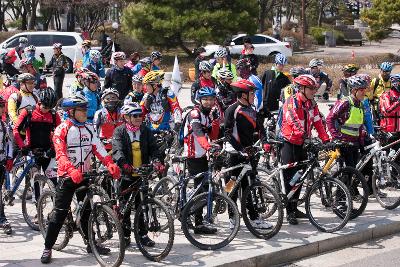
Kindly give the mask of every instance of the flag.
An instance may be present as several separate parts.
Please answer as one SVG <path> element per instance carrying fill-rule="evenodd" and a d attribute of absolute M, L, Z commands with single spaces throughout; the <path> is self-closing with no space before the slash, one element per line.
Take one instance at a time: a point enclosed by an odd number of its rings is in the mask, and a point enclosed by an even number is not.
<path fill-rule="evenodd" d="M 178 60 L 176 55 L 175 58 L 172 75 L 171 78 L 171 88 L 175 95 L 178 96 L 182 87 L 182 83 L 181 76 L 179 68 L 179 65 Z"/>
<path fill-rule="evenodd" d="M 73 68 L 76 69 L 78 68 L 77 63 L 77 52 L 79 48 L 77 45 L 75 48 L 73 63 Z"/>
<path fill-rule="evenodd" d="M 112 53 L 116 52 L 115 51 L 115 42 L 113 42 L 112 49 Z"/>

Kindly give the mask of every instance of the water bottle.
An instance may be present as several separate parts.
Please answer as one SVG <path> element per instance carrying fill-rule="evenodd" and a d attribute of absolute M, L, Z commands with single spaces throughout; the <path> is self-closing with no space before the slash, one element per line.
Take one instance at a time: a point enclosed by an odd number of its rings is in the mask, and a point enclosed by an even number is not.
<path fill-rule="evenodd" d="M 236 178 L 235 176 L 231 176 L 230 181 L 229 179 L 228 183 L 226 183 L 225 190 L 227 193 L 230 193 L 234 187 L 236 183 Z"/>
<path fill-rule="evenodd" d="M 300 178 L 303 175 L 304 171 L 302 170 L 298 170 L 292 178 L 289 183 L 292 186 L 294 186 L 296 183 Z"/>

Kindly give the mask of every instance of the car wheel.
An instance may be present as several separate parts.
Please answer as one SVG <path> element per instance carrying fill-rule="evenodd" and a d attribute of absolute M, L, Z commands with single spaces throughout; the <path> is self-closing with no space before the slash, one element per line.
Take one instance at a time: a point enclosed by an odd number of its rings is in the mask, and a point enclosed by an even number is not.
<path fill-rule="evenodd" d="M 67 57 L 66 60 L 67 58 L 67 64 L 66 73 L 73 73 L 73 67 L 74 69 L 73 63 L 71 59 Z"/>

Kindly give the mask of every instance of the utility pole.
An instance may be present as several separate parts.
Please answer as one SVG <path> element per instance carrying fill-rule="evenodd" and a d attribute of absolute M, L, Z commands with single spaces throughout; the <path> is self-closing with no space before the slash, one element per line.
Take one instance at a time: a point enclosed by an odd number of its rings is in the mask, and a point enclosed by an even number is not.
<path fill-rule="evenodd" d="M 301 11 L 302 21 L 302 30 L 301 43 L 304 50 L 305 47 L 305 28 L 306 24 L 305 19 L 305 0 L 302 0 L 302 7 Z"/>

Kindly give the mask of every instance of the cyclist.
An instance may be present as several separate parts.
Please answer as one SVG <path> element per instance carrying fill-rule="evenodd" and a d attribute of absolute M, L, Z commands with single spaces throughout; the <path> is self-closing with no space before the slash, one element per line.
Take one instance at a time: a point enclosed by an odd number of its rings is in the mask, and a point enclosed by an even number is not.
<path fill-rule="evenodd" d="M 236 102 L 236 95 L 233 91 L 230 85 L 232 83 L 233 77 L 233 73 L 228 70 L 221 70 L 223 69 L 219 70 L 217 75 L 218 77 L 216 88 L 217 100 L 218 106 L 222 109 L 223 113 L 229 106 L 235 102 Z"/>
<path fill-rule="evenodd" d="M 263 100 L 262 102 L 263 92 L 263 86 L 261 81 L 259 77 L 251 73 L 251 63 L 249 59 L 248 58 L 244 58 L 237 61 L 236 66 L 239 78 L 248 80 L 253 83 L 256 87 L 256 92 L 254 103 L 253 105 L 258 113 L 262 108 Z"/>
<path fill-rule="evenodd" d="M 119 96 L 120 100 L 124 100 L 128 93 L 132 91 L 132 81 L 133 73 L 131 69 L 125 66 L 126 59 L 125 52 L 115 52 L 112 56 L 112 60 L 113 64 L 111 68 L 107 71 L 106 76 L 104 83 L 104 88 L 111 88 L 111 87 L 115 89 L 119 92 Z"/>
<path fill-rule="evenodd" d="M 279 109 L 279 98 L 281 94 L 282 89 L 291 83 L 289 78 L 283 72 L 284 68 L 287 63 L 287 57 L 279 52 L 275 57 L 275 64 L 270 70 L 266 70 L 263 75 L 261 80 L 263 85 L 262 103 L 261 115 L 265 117 L 265 116 L 269 116 L 269 112 L 275 111 Z"/>
<path fill-rule="evenodd" d="M 57 127 L 52 140 L 54 144 L 56 155 L 58 170 L 59 184 L 56 189 L 55 206 L 54 213 L 49 222 L 47 232 L 45 239 L 45 248 L 41 257 L 41 263 L 50 263 L 52 256 L 52 248 L 56 241 L 60 230 L 64 222 L 69 210 L 71 202 L 77 188 L 81 187 L 85 182 L 83 178 L 83 174 L 91 170 L 91 155 L 94 154 L 107 168 L 114 179 L 119 179 L 120 175 L 120 171 L 118 167 L 107 153 L 102 144 L 98 138 L 92 125 L 86 123 L 87 117 L 88 101 L 80 95 L 69 98 L 63 99 L 60 104 L 61 108 L 68 113 L 68 118 Z M 90 211 L 90 206 L 86 206 L 83 212 L 81 220 L 82 224 L 83 237 L 87 242 L 88 236 L 88 222 Z M 77 201 L 83 201 L 86 193 L 85 191 L 76 192 Z M 111 251 L 97 244 L 97 250 L 102 254 L 107 254 Z M 91 248 L 88 244 L 86 248 L 88 254 L 92 252 Z"/>
<path fill-rule="evenodd" d="M 240 56 L 240 59 L 247 58 L 249 59 L 250 63 L 250 70 L 253 75 L 257 75 L 257 69 L 259 65 L 259 63 L 258 56 L 253 53 L 254 51 L 254 46 L 251 44 L 245 49 L 245 53 Z"/>
<path fill-rule="evenodd" d="M 124 65 L 131 69 L 135 76 L 139 71 L 135 67 L 138 63 L 140 58 L 140 54 L 137 52 L 133 52 L 135 53 L 130 54 L 128 62 Z"/>
<path fill-rule="evenodd" d="M 318 85 L 318 90 L 324 82 L 326 85 L 326 87 L 324 92 L 322 96 L 324 100 L 329 100 L 329 93 L 331 88 L 333 84 L 331 79 L 329 77 L 325 72 L 321 71 L 321 69 L 323 65 L 323 60 L 315 58 L 309 62 L 309 66 L 308 73 L 313 76 L 316 80 Z"/>
<path fill-rule="evenodd" d="M 20 87 L 18 80 L 18 76 L 17 75 L 13 77 L 12 76 L 11 84 L 4 89 L 0 91 L 0 95 L 3 99 L 4 102 L 5 100 L 5 108 L 2 114 L 2 120 L 8 124 L 8 100 L 10 96 L 14 93 L 19 93 Z"/>
<path fill-rule="evenodd" d="M 193 53 L 195 56 L 194 64 L 195 68 L 195 80 L 199 79 L 200 73 L 199 65 L 205 58 L 205 53 L 206 51 L 204 47 L 198 47 L 193 50 Z"/>
<path fill-rule="evenodd" d="M 131 102 L 139 103 L 139 105 L 142 100 L 144 95 L 143 90 L 143 77 L 142 77 L 138 75 L 134 75 L 132 78 L 132 84 L 133 90 L 126 96 L 124 100 L 124 104 L 127 103 L 133 103 Z"/>
<path fill-rule="evenodd" d="M 0 121 L 1 126 L 0 129 L 0 160 L 1 164 L 0 165 L 0 229 L 2 229 L 6 235 L 12 235 L 12 230 L 11 226 L 6 217 L 4 211 L 4 206 L 2 194 L 3 183 L 6 179 L 6 172 L 10 172 L 13 166 L 13 148 L 12 139 L 7 129 L 7 125 L 4 121 Z M 0 97 L 0 117 L 2 117 L 4 111 L 6 102 L 1 95 Z"/>
<path fill-rule="evenodd" d="M 152 62 L 150 57 L 145 57 L 140 60 L 138 64 L 140 64 L 140 71 L 138 72 L 139 76 L 144 77 L 151 69 Z"/>
<path fill-rule="evenodd" d="M 226 149 L 228 151 L 234 151 L 245 152 L 247 148 L 253 146 L 256 140 L 253 133 L 260 132 L 263 139 L 265 135 L 264 127 L 257 119 L 257 112 L 252 107 L 255 97 L 256 86 L 252 82 L 243 79 L 232 83 L 231 85 L 237 96 L 237 102 L 230 106 L 225 112 L 225 136 L 227 140 Z M 267 229 L 272 227 L 272 225 L 260 219 L 258 214 L 252 204 L 248 205 L 250 219 L 253 226 L 260 228 Z M 243 162 L 245 159 L 236 153 L 229 153 L 228 161 L 229 166 L 235 166 Z M 244 178 L 241 182 L 241 186 L 243 191 L 248 187 L 248 180 Z M 232 172 L 232 176 L 238 177 L 242 169 L 237 169 Z M 238 197 L 237 192 L 231 198 L 236 202 Z M 234 228 L 234 223 L 231 218 L 230 224 L 230 228 Z"/>
<path fill-rule="evenodd" d="M 54 43 L 53 46 L 53 50 L 54 54 L 51 59 L 49 63 L 46 66 L 47 69 L 52 68 L 53 77 L 54 83 L 54 88 L 56 92 L 58 100 L 59 99 L 63 97 L 62 89 L 65 75 L 65 70 L 66 70 L 68 66 L 68 62 L 67 58 L 62 52 L 62 44 L 60 43 Z"/>
<path fill-rule="evenodd" d="M 118 91 L 112 88 L 104 90 L 101 97 L 102 103 L 103 108 L 96 111 L 94 118 L 94 125 L 96 126 L 96 130 L 99 136 L 100 140 L 104 140 L 111 141 L 115 128 L 122 124 L 122 120 L 120 112 L 120 104 L 119 95 Z M 105 144 L 106 151 L 111 151 L 112 146 L 110 141 Z"/>
<path fill-rule="evenodd" d="M 123 117 L 124 123 L 115 129 L 112 141 L 112 154 L 114 160 L 122 170 L 123 176 L 120 186 L 120 190 L 123 191 L 127 189 L 131 184 L 136 182 L 138 177 L 137 173 L 134 172 L 134 168 L 138 168 L 143 164 L 148 164 L 152 161 L 157 162 L 155 167 L 159 169 L 163 167 L 160 161 L 160 153 L 155 139 L 149 128 L 143 124 L 143 116 L 142 109 L 139 104 L 134 103 L 122 106 L 121 113 Z M 142 244 L 149 247 L 153 247 L 156 243 L 148 237 L 146 228 L 143 224 L 143 218 L 141 218 L 139 229 Z M 126 246 L 129 246 L 130 242 L 131 228 L 131 220 L 129 214 L 125 214 L 123 221 L 123 226 Z M 139 205 L 140 201 L 139 193 L 135 200 L 135 206 Z M 125 205 L 131 194 L 126 194 L 124 198 Z"/>
<path fill-rule="evenodd" d="M 189 113 L 185 122 L 184 129 L 184 155 L 187 156 L 187 168 L 190 176 L 194 176 L 202 172 L 208 171 L 208 160 L 205 152 L 212 150 L 212 146 L 208 141 L 218 139 L 220 126 L 219 119 L 219 113 L 215 106 L 216 94 L 214 89 L 210 87 L 201 87 L 198 93 L 199 104 L 194 107 Z M 215 234 L 218 229 L 203 224 L 203 220 L 202 211 L 195 213 L 195 234 Z M 202 178 L 194 179 L 194 187 L 196 187 L 202 182 Z M 204 187 L 202 190 L 207 191 Z"/>
<path fill-rule="evenodd" d="M 41 88 L 42 89 L 47 88 L 47 81 L 45 75 L 42 75 L 36 71 L 37 70 L 33 67 L 32 60 L 30 59 L 25 58 L 21 60 L 19 65 L 20 69 L 23 73 L 29 73 L 35 76 L 35 86 L 34 93 L 37 95 Z"/>
<path fill-rule="evenodd" d="M 28 43 L 28 39 L 25 37 L 20 37 L 19 40 L 19 45 L 14 48 L 11 49 L 3 56 L 2 61 L 3 61 L 2 68 L 9 76 L 13 76 L 19 74 L 21 73 L 13 66 L 18 56 L 18 57 L 21 61 L 22 59 L 23 51 L 25 47 L 26 47 Z"/>
<path fill-rule="evenodd" d="M 15 93 L 11 94 L 8 100 L 8 114 L 10 121 L 14 126 L 17 121 L 19 113 L 25 108 L 30 107 L 35 107 L 38 101 L 37 96 L 33 92 L 35 86 L 35 82 L 36 78 L 31 74 L 27 73 L 24 73 L 18 76 L 18 81 L 20 85 L 20 91 Z"/>
<path fill-rule="evenodd" d="M 42 53 L 38 56 L 42 59 L 40 60 L 36 59 L 35 55 L 36 51 L 36 47 L 32 45 L 30 45 L 24 49 L 24 54 L 26 59 L 31 62 L 37 74 L 40 75 L 41 70 L 45 67 L 45 57 L 43 53 Z"/>
<path fill-rule="evenodd" d="M 151 57 L 152 65 L 151 70 L 159 70 L 161 69 L 160 66 L 162 59 L 162 54 L 158 51 L 153 51 L 151 54 L 150 59 Z"/>
<path fill-rule="evenodd" d="M 70 96 L 72 96 L 76 94 L 77 92 L 82 91 L 84 87 L 83 80 L 84 74 L 89 71 L 85 68 L 80 68 L 75 71 L 75 79 L 71 85 L 70 88 L 70 93 L 69 91 Z"/>
<path fill-rule="evenodd" d="M 281 132 L 284 142 L 281 152 L 281 164 L 288 164 L 308 159 L 303 146 L 304 140 L 311 137 L 311 133 L 313 126 L 316 129 L 319 137 L 323 142 L 329 141 L 329 137 L 325 129 L 318 106 L 314 100 L 314 96 L 318 89 L 318 85 L 314 77 L 310 75 L 299 75 L 294 81 L 298 86 L 298 91 L 287 99 L 283 106 L 283 110 Z M 287 220 L 289 224 L 294 225 L 298 224 L 297 218 L 305 218 L 305 214 L 297 209 L 297 202 L 289 202 L 286 208 L 287 212 Z M 291 188 L 289 183 L 292 178 L 299 169 L 295 167 L 283 170 L 286 192 L 289 193 Z M 298 200 L 300 194 L 301 188 L 293 194 L 293 200 Z"/>
<path fill-rule="evenodd" d="M 191 99 L 193 104 L 198 104 L 197 96 L 197 92 L 200 88 L 204 87 L 208 87 L 215 88 L 216 83 L 216 79 L 211 75 L 212 66 L 211 65 L 208 61 L 201 61 L 199 64 L 199 68 L 200 74 L 198 79 L 192 84 L 191 89 Z"/>
<path fill-rule="evenodd" d="M 103 78 L 105 77 L 105 69 L 101 59 L 101 53 L 97 50 L 91 49 L 89 52 L 89 60 L 87 65 L 83 65 L 83 67 L 87 68 L 90 71 L 94 73 L 100 77 Z"/>
<path fill-rule="evenodd" d="M 84 68 L 89 65 L 90 56 L 89 58 L 89 56 L 91 48 L 91 41 L 89 40 L 84 40 L 81 45 L 81 51 L 83 56 L 82 61 L 82 65 L 79 67 L 84 67 Z"/>
<path fill-rule="evenodd" d="M 286 99 L 288 98 L 292 95 L 296 93 L 297 93 L 297 91 L 298 85 L 294 82 L 295 78 L 296 78 L 301 75 L 306 74 L 306 70 L 302 67 L 300 66 L 296 66 L 298 67 L 292 67 L 289 72 L 290 75 L 292 79 L 292 83 L 288 85 L 284 88 L 283 89 L 281 93 L 280 99 L 282 106 Z"/>
<path fill-rule="evenodd" d="M 350 95 L 350 92 L 348 91 L 347 84 L 347 78 L 356 75 L 359 69 L 359 67 L 355 64 L 347 64 L 342 68 L 343 74 L 343 78 L 340 79 L 339 84 L 339 91 L 338 96 L 337 98 L 339 99 L 345 96 L 346 97 Z"/>
<path fill-rule="evenodd" d="M 220 69 L 226 69 L 232 72 L 233 76 L 234 76 L 233 80 L 235 81 L 237 78 L 236 68 L 234 64 L 228 62 L 227 56 L 228 54 L 226 50 L 227 49 L 221 48 L 223 49 L 220 49 L 215 52 L 216 63 L 214 67 L 212 72 L 212 76 L 215 78 L 217 78 L 217 74 Z"/>
<path fill-rule="evenodd" d="M 87 121 L 88 123 L 92 123 L 94 118 L 95 112 L 100 109 L 101 104 L 101 100 L 99 94 L 99 77 L 94 73 L 89 71 L 84 74 L 83 79 L 84 86 L 85 86 L 81 93 L 87 100 L 88 101 L 87 116 Z"/>
<path fill-rule="evenodd" d="M 178 132 L 182 121 L 182 112 L 177 98 L 170 88 L 163 88 L 162 83 L 164 76 L 164 71 L 150 71 L 143 79 L 143 83 L 146 87 L 146 93 L 143 97 L 141 104 L 144 112 L 148 114 L 149 126 L 152 131 L 167 130 L 171 128 L 169 123 L 174 123 L 174 129 Z"/>

